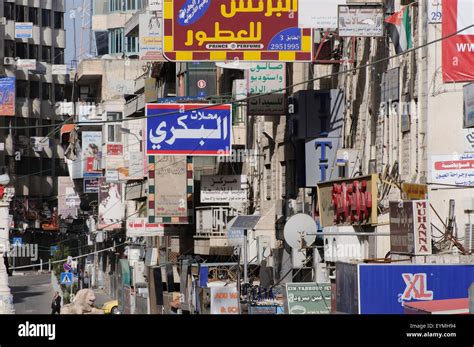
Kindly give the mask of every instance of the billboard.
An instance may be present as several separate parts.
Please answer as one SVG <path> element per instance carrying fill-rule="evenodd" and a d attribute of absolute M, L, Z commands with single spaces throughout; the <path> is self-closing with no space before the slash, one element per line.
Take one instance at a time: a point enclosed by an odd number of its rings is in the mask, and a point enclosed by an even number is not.
<path fill-rule="evenodd" d="M 201 203 L 217 203 L 240 202 L 245 202 L 247 199 L 247 194 L 248 184 L 246 175 L 222 175 L 218 176 L 201 176 Z"/>
<path fill-rule="evenodd" d="M 69 176 L 64 177 L 58 177 L 58 215 L 63 219 L 70 217 L 77 218 L 78 213 L 78 209 L 80 205 L 80 199 L 77 193 L 74 188 L 73 182 Z"/>
<path fill-rule="evenodd" d="M 193 213 L 193 196 L 194 186 L 192 157 L 176 156 L 149 156 L 148 159 L 148 209 L 149 223 L 172 224 L 188 224 L 191 222 Z"/>
<path fill-rule="evenodd" d="M 33 38 L 33 32 L 32 34 L 33 28 L 33 23 L 31 22 L 15 22 L 15 39 L 29 39 Z"/>
<path fill-rule="evenodd" d="M 248 80 L 248 89 L 250 96 L 258 94 L 263 94 L 284 89 L 286 86 L 286 63 L 276 63 L 264 62 L 257 64 L 248 70 L 247 74 Z M 250 115 L 282 115 L 286 113 L 286 104 L 285 91 L 283 90 L 275 94 L 263 96 L 249 100 L 247 113 Z"/>
<path fill-rule="evenodd" d="M 331 283 L 317 283 L 311 282 L 309 283 L 286 283 L 287 300 L 288 310 L 288 314 L 329 314 L 331 311 Z"/>
<path fill-rule="evenodd" d="M 286 0 L 284 6 L 281 0 L 256 1 L 200 0 L 164 0 L 164 55 L 171 61 L 226 61 L 231 60 L 252 61 L 312 61 L 312 29 L 302 29 L 298 27 L 298 0 Z"/>
<path fill-rule="evenodd" d="M 101 162 L 102 154 L 102 132 L 98 131 L 86 131 L 82 133 L 82 149 L 83 177 L 94 177 L 101 176 L 102 172 Z"/>
<path fill-rule="evenodd" d="M 155 217 L 188 217 L 187 200 L 187 158 L 184 156 L 177 157 L 173 156 L 157 156 L 155 163 L 155 185 L 158 189 L 155 193 Z"/>
<path fill-rule="evenodd" d="M 384 10 L 382 6 L 353 5 L 349 6 L 341 5 L 338 9 L 338 33 L 340 37 L 379 37 L 383 36 Z"/>
<path fill-rule="evenodd" d="M 445 83 L 474 81 L 474 56 L 473 52 L 474 46 L 474 28 L 472 27 L 463 31 L 456 35 L 442 41 L 442 56 L 443 80 Z M 474 2 L 471 0 L 444 0 L 442 3 L 443 22 L 442 27 L 442 36 L 444 37 L 452 34 L 466 27 L 471 26 L 474 21 Z"/>
<path fill-rule="evenodd" d="M 144 13 L 139 15 L 139 55 L 141 60 L 164 61 L 163 52 L 162 39 L 163 21 L 161 13 L 151 14 Z"/>
<path fill-rule="evenodd" d="M 211 314 L 240 314 L 239 299 L 239 295 L 236 287 L 230 287 L 226 286 L 224 287 L 211 287 L 210 290 L 211 297 L 210 304 Z"/>
<path fill-rule="evenodd" d="M 425 200 L 417 200 L 415 201 L 401 201 L 403 202 L 393 201 L 389 202 L 390 222 L 390 234 L 391 252 L 396 253 L 422 255 L 428 255 L 432 253 L 431 244 L 431 231 L 429 225 L 429 203 Z"/>
<path fill-rule="evenodd" d="M 464 128 L 474 127 L 474 83 L 466 84 L 463 88 L 464 110 Z"/>
<path fill-rule="evenodd" d="M 15 95 L 16 77 L 0 77 L 0 116 L 15 116 Z"/>
<path fill-rule="evenodd" d="M 111 230 L 121 228 L 125 215 L 125 208 L 123 200 L 123 186 L 119 183 L 107 183 L 105 177 L 99 178 L 99 200 L 98 219 L 99 217 L 98 229 L 103 230 Z"/>
<path fill-rule="evenodd" d="M 466 154 L 460 155 L 449 155 L 431 156 L 431 183 L 452 186 L 474 186 L 474 153 Z"/>
<path fill-rule="evenodd" d="M 98 193 L 99 191 L 99 179 L 97 178 L 91 178 L 89 179 L 84 179 L 83 181 L 83 185 L 84 193 Z"/>
<path fill-rule="evenodd" d="M 106 170 L 117 170 L 120 168 L 124 167 L 124 147 L 122 143 L 118 143 L 106 142 L 106 154 L 105 158 L 106 166 Z"/>
<path fill-rule="evenodd" d="M 166 155 L 226 155 L 230 153 L 232 132 L 232 118 L 231 105 L 227 105 L 211 106 L 207 104 L 146 104 L 147 128 L 146 155 L 153 155 L 159 154 Z"/>
<path fill-rule="evenodd" d="M 359 286 L 359 314 L 403 314 L 404 310 L 403 306 L 405 302 L 440 300 L 468 297 L 468 288 L 474 281 L 474 265 L 402 265 L 392 264 L 388 265 L 358 264 Z"/>

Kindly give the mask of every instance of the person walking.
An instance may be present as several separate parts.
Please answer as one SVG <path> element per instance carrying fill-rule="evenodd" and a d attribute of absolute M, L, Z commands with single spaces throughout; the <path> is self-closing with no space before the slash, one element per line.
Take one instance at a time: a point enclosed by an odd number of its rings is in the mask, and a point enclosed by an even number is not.
<path fill-rule="evenodd" d="M 56 291 L 51 304 L 52 314 L 60 314 L 61 304 L 61 295 L 60 297 L 59 292 Z"/>

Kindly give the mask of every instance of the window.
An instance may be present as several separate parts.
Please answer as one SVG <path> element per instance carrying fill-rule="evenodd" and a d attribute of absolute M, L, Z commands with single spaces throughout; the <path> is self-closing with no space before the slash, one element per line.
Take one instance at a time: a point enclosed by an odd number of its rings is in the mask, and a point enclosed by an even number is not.
<path fill-rule="evenodd" d="M 15 10 L 15 5 L 14 3 L 4 2 L 4 17 L 8 20 L 14 20 L 15 18 L 14 14 Z"/>
<path fill-rule="evenodd" d="M 64 64 L 64 49 L 60 48 L 55 48 L 54 51 L 54 64 Z"/>
<path fill-rule="evenodd" d="M 51 25 L 51 10 L 43 9 L 42 10 L 42 26 L 45 27 L 50 27 Z"/>
<path fill-rule="evenodd" d="M 126 2 L 127 7 L 126 10 L 129 11 L 133 11 L 140 10 L 145 4 L 146 0 L 127 0 L 127 4 Z"/>
<path fill-rule="evenodd" d="M 57 29 L 63 29 L 64 27 L 64 14 L 61 12 L 54 12 L 54 28 Z"/>
<path fill-rule="evenodd" d="M 39 25 L 39 19 L 38 12 L 38 8 L 32 7 L 30 7 L 28 11 L 29 12 L 28 19 L 29 17 L 29 22 L 31 22 L 35 25 Z"/>
<path fill-rule="evenodd" d="M 7 57 L 16 57 L 15 52 L 15 42 L 12 40 L 5 40 L 4 43 L 4 56 Z"/>
<path fill-rule="evenodd" d="M 35 81 L 30 81 L 30 85 L 29 96 L 30 99 L 37 98 L 39 98 L 40 95 L 39 90 L 39 82 Z"/>
<path fill-rule="evenodd" d="M 55 102 L 62 101 L 65 99 L 65 86 L 60 84 L 55 84 L 55 89 L 54 87 L 55 93 Z"/>
<path fill-rule="evenodd" d="M 28 86 L 28 82 L 23 80 L 17 80 L 16 83 L 16 97 L 21 98 L 26 98 L 27 96 Z"/>
<path fill-rule="evenodd" d="M 18 57 L 21 59 L 27 59 L 28 57 L 28 48 L 26 43 L 17 42 L 16 45 L 16 57 Z"/>
<path fill-rule="evenodd" d="M 126 40 L 126 52 L 129 53 L 138 53 L 139 49 L 138 45 L 139 39 L 138 37 L 127 37 Z"/>
<path fill-rule="evenodd" d="M 51 47 L 49 46 L 42 46 L 42 52 L 41 59 L 42 61 L 50 63 L 51 61 Z"/>
<path fill-rule="evenodd" d="M 109 123 L 108 122 L 107 131 L 107 141 L 110 142 L 122 142 L 121 122 L 117 124 Z M 107 112 L 107 120 L 110 121 L 121 121 L 122 117 L 122 113 L 120 112 Z"/>
<path fill-rule="evenodd" d="M 18 5 L 16 7 L 16 22 L 26 22 L 27 20 L 26 16 L 27 12 L 26 10 L 26 6 L 22 6 Z"/>
<path fill-rule="evenodd" d="M 49 83 L 43 83 L 42 86 L 42 99 L 45 100 L 50 100 L 51 98 L 52 93 L 51 92 L 52 85 Z"/>
<path fill-rule="evenodd" d="M 119 28 L 115 29 L 109 30 L 109 52 L 110 54 L 114 54 L 123 53 L 124 51 L 123 43 L 124 41 L 124 37 L 123 28 Z"/>
<path fill-rule="evenodd" d="M 109 0 L 109 8 L 110 12 L 119 12 L 124 11 L 125 0 Z"/>
<path fill-rule="evenodd" d="M 29 48 L 29 56 L 28 54 L 29 59 L 33 59 L 38 60 L 38 52 L 39 48 L 38 45 L 30 45 Z"/>

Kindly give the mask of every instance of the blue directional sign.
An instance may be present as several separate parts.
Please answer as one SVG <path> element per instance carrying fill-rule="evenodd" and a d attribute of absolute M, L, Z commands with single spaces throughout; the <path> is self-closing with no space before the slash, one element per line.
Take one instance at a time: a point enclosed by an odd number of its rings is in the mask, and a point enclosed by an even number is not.
<path fill-rule="evenodd" d="M 147 155 L 198 155 L 217 156 L 230 154 L 231 148 L 232 114 L 231 105 L 187 104 L 146 104 L 147 124 Z"/>
<path fill-rule="evenodd" d="M 13 240 L 12 244 L 14 245 L 12 246 L 21 246 L 23 243 L 22 237 L 14 237 Z"/>
<path fill-rule="evenodd" d="M 59 251 L 59 246 L 55 245 L 57 246 L 51 246 L 50 249 L 50 255 L 53 256 Z"/>
<path fill-rule="evenodd" d="M 60 278 L 61 284 L 68 285 L 72 285 L 73 283 L 73 274 L 71 273 L 66 272 L 62 272 L 60 276 Z"/>

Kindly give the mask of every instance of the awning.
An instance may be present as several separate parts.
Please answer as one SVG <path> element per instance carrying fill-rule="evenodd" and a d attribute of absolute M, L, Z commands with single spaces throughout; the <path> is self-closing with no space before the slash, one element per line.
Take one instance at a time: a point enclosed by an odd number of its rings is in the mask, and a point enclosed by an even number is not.
<path fill-rule="evenodd" d="M 74 129 L 75 125 L 76 124 L 66 124 L 62 126 L 60 132 L 61 138 L 64 134 L 69 133 Z"/>

